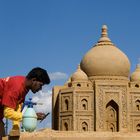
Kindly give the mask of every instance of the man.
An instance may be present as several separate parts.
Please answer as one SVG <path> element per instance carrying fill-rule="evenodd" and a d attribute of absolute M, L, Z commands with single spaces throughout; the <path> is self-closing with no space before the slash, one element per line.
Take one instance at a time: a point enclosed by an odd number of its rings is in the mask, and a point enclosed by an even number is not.
<path fill-rule="evenodd" d="M 34 94 L 35 93 L 42 89 L 42 86 L 50 83 L 50 79 L 47 73 L 47 71 L 39 67 L 32 69 L 27 75 L 26 77 L 22 76 L 16 76 L 4 78 L 0 79 L 0 138 L 5 135 L 4 132 L 4 127 L 3 118 L 5 117 L 12 120 L 13 122 L 13 131 L 15 128 L 15 130 L 19 129 L 19 122 L 22 121 L 22 116 L 21 107 L 23 102 L 24 102 L 26 94 L 31 90 Z M 42 113 L 37 113 L 38 119 L 44 119 L 42 118 L 46 115 Z"/>

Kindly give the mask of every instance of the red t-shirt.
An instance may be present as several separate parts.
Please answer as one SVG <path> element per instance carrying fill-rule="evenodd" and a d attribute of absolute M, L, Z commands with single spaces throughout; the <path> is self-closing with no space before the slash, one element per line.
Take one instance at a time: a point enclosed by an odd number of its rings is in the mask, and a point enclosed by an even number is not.
<path fill-rule="evenodd" d="M 23 76 L 12 76 L 14 77 L 9 77 L 0 79 L 0 120 L 4 119 L 3 118 L 3 107 L 6 106 L 11 108 L 16 109 L 17 105 L 23 102 L 24 102 L 26 94 L 27 94 L 29 90 L 28 91 L 25 87 L 25 77 Z"/>

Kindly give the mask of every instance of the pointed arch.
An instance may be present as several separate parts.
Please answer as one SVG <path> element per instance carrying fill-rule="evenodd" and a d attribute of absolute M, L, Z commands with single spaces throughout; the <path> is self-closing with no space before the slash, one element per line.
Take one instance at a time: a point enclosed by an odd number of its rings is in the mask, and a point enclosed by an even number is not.
<path fill-rule="evenodd" d="M 136 110 L 139 111 L 140 111 L 140 100 L 138 98 L 135 102 Z"/>
<path fill-rule="evenodd" d="M 65 110 L 68 110 L 69 108 L 69 100 L 67 99 L 65 99 Z"/>
<path fill-rule="evenodd" d="M 113 132 L 119 131 L 119 107 L 117 103 L 113 100 L 112 100 L 108 102 L 106 106 L 106 116 L 107 130 Z"/>
<path fill-rule="evenodd" d="M 81 102 L 81 109 L 84 110 L 88 110 L 88 101 L 86 99 L 82 99 Z"/>
<path fill-rule="evenodd" d="M 111 123 L 109 127 L 110 131 L 113 132 L 115 131 L 115 127 L 113 123 Z"/>
<path fill-rule="evenodd" d="M 88 131 L 88 126 L 87 122 L 83 121 L 85 122 L 82 122 L 82 130 L 84 131 Z"/>
<path fill-rule="evenodd" d="M 140 123 L 136 125 L 136 131 L 139 132 L 140 132 Z"/>
<path fill-rule="evenodd" d="M 68 131 L 68 123 L 66 121 L 64 124 L 64 130 L 67 131 Z"/>

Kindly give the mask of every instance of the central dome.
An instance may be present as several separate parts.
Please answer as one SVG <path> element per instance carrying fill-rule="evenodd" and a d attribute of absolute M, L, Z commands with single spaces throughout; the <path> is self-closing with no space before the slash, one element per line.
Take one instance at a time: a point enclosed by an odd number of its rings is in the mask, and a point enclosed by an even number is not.
<path fill-rule="evenodd" d="M 90 50 L 89 50 L 83 58 L 80 64 L 81 68 L 89 77 L 96 76 L 120 76 L 127 77 L 129 76 L 130 68 L 130 63 L 128 58 L 127 57 L 121 50 L 114 46 L 114 45 L 108 37 L 107 32 L 107 26 L 103 24 L 101 37 L 96 45 Z"/>

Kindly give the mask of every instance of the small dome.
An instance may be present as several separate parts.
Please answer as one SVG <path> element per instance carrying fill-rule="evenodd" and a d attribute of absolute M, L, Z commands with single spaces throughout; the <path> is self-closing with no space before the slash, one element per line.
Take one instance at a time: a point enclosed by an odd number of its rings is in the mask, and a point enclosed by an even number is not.
<path fill-rule="evenodd" d="M 93 76 L 121 76 L 126 77 L 128 78 L 130 70 L 130 64 L 129 60 L 125 54 L 119 49 L 114 45 L 108 37 L 107 32 L 107 26 L 103 24 L 101 37 L 98 42 L 94 47 L 89 50 L 83 58 L 80 64 L 82 70 L 86 73 L 89 78 Z"/>
<path fill-rule="evenodd" d="M 133 72 L 130 78 L 130 79 L 132 82 L 135 81 L 140 81 L 140 65 L 139 63 L 136 67 L 135 71 Z"/>
<path fill-rule="evenodd" d="M 86 74 L 84 74 L 86 73 L 82 71 L 80 67 L 80 66 L 79 64 L 77 70 L 71 77 L 71 81 L 85 80 L 88 80 L 88 78 Z"/>

